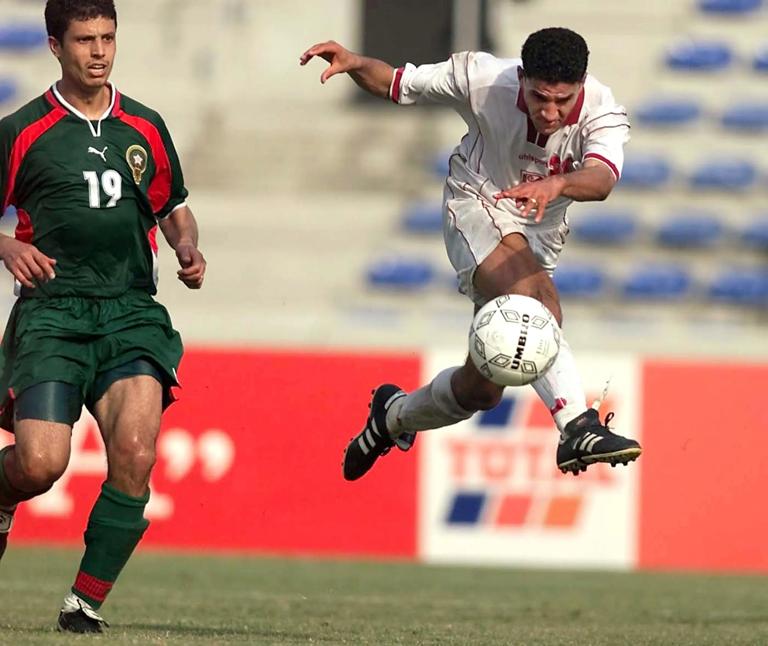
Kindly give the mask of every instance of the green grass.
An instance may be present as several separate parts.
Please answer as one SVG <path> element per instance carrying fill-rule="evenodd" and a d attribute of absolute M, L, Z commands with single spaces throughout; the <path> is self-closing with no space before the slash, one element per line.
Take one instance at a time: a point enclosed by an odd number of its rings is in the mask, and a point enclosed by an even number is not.
<path fill-rule="evenodd" d="M 411 564 L 226 557 L 140 553 L 133 558 L 102 612 L 111 624 L 108 638 L 94 638 L 108 644 L 393 644 L 528 645 L 685 646 L 768 644 L 768 579 L 760 577 L 536 571 L 415 566 Z M 76 569 L 79 553 L 70 550 L 22 549 L 11 546 L 0 567 L 0 643 L 8 645 L 86 643 L 95 637 L 58 635 L 53 628 L 58 607 Z"/>

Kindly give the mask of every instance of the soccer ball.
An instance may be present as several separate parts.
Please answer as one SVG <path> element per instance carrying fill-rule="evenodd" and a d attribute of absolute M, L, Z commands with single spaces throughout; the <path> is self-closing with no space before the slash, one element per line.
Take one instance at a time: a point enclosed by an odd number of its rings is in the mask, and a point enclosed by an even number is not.
<path fill-rule="evenodd" d="M 521 386 L 531 383 L 543 375 L 553 363 L 559 351 L 560 341 L 560 329 L 553 315 L 540 301 L 526 296 L 512 294 L 498 297 L 484 305 L 475 315 L 469 335 L 469 354 L 474 364 L 483 375 L 495 384 L 502 386 Z"/>

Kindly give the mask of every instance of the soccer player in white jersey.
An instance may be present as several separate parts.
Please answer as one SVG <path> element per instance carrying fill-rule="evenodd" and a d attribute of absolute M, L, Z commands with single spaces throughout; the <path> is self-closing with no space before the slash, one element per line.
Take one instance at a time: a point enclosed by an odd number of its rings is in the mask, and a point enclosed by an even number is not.
<path fill-rule="evenodd" d="M 394 68 L 383 61 L 358 55 L 331 41 L 312 46 L 299 58 L 302 66 L 317 56 L 331 64 L 322 73 L 321 82 L 345 72 L 365 91 L 403 105 L 438 101 L 451 107 L 466 121 L 468 131 L 450 157 L 444 196 L 444 234 L 448 255 L 457 273 L 460 289 L 477 307 L 503 294 L 520 294 L 539 299 L 563 325 L 558 294 L 551 277 L 568 233 L 566 210 L 572 201 L 599 201 L 607 198 L 620 176 L 630 125 L 624 108 L 615 102 L 610 90 L 587 73 L 588 49 L 583 37 L 567 28 L 545 28 L 530 35 L 523 46 L 521 59 L 500 59 L 483 52 L 461 52 L 442 63 Z M 405 451 L 413 444 L 416 432 L 451 425 L 499 404 L 504 389 L 486 379 L 468 358 L 464 365 L 443 370 L 430 383 L 409 394 L 389 383 L 375 389 L 365 427 L 348 445 L 344 459 L 344 477 L 351 481 L 363 476 L 393 445 Z M 571 349 L 563 337 L 558 357 L 549 371 L 532 385 L 552 414 L 561 435 L 556 458 L 559 469 L 576 474 L 597 462 L 628 464 L 642 453 L 639 443 L 609 431 L 610 414 L 601 423 L 596 407 L 588 407 Z"/>

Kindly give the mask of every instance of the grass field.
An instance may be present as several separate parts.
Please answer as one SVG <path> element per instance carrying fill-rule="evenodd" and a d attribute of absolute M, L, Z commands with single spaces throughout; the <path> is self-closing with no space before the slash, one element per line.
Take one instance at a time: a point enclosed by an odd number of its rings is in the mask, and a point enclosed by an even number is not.
<path fill-rule="evenodd" d="M 58 635 L 53 628 L 58 606 L 78 563 L 78 552 L 65 550 L 11 548 L 0 566 L 0 643 L 11 645 L 80 643 L 95 640 L 112 644 L 344 644 L 577 645 L 687 646 L 768 644 L 768 579 L 760 577 L 503 570 L 416 566 L 410 564 L 199 556 L 141 552 L 133 558 L 104 608 L 104 616 L 111 624 L 108 638 Z"/>

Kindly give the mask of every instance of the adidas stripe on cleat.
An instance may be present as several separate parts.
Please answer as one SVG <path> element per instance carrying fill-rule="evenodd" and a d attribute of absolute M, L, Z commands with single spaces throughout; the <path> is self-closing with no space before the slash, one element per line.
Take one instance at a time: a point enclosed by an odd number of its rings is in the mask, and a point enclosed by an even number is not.
<path fill-rule="evenodd" d="M 415 433 L 405 433 L 394 439 L 390 437 L 386 425 L 386 419 L 387 411 L 395 401 L 406 396 L 405 392 L 397 386 L 392 384 L 384 384 L 372 391 L 372 398 L 369 406 L 370 412 L 362 431 L 351 440 L 345 451 L 343 462 L 343 474 L 345 479 L 351 481 L 358 479 L 368 472 L 378 458 L 390 451 L 393 446 L 397 446 L 400 450 L 407 451 L 413 444 L 415 440 Z"/>
<path fill-rule="evenodd" d="M 561 472 L 578 475 L 590 465 L 599 462 L 608 463 L 614 466 L 618 464 L 626 464 L 637 459 L 643 450 L 637 441 L 612 433 L 608 425 L 613 417 L 613 412 L 607 415 L 604 423 L 601 423 L 596 409 L 590 408 L 567 424 L 561 437 L 557 452 L 557 465 Z"/>

